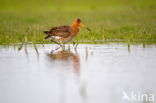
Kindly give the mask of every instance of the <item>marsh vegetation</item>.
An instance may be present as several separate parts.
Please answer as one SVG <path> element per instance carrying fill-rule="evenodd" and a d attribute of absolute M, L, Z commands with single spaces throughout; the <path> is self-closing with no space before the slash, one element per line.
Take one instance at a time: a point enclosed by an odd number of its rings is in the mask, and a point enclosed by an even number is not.
<path fill-rule="evenodd" d="M 27 35 L 27 42 L 32 43 L 50 43 L 49 41 L 45 41 L 44 38 L 45 35 L 42 32 L 42 31 L 54 26 L 62 25 L 66 24 L 70 25 L 73 19 L 77 17 L 82 19 L 83 23 L 90 27 L 92 30 L 92 32 L 89 32 L 82 28 L 80 34 L 73 40 L 79 43 L 93 43 L 112 42 L 119 42 L 150 43 L 156 43 L 156 5 L 155 7 L 156 1 L 154 0 L 96 0 L 79 0 L 79 2 L 72 0 L 67 0 L 63 1 L 59 0 L 25 0 L 27 1 L 21 0 L 0 0 L 0 44 L 20 43 L 25 41 L 25 35 Z"/>

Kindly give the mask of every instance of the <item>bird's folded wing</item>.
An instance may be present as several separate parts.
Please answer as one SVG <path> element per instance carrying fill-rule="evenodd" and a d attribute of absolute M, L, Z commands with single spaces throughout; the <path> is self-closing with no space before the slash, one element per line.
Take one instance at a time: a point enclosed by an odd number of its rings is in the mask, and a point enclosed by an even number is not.
<path fill-rule="evenodd" d="M 65 26 L 60 26 L 52 28 L 49 30 L 51 36 L 55 36 L 64 37 L 68 37 L 71 33 L 71 27 L 69 26 L 63 25 Z"/>

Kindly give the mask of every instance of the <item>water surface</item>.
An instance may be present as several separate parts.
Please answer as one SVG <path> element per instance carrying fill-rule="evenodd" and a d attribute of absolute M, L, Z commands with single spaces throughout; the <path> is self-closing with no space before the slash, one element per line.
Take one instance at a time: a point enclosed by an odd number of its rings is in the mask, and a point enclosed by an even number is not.
<path fill-rule="evenodd" d="M 156 70 L 156 46 L 154 45 L 144 46 L 146 45 L 138 45 L 116 44 L 94 45 L 84 44 L 78 45 L 76 52 L 70 44 L 71 50 L 57 50 L 51 54 L 51 50 L 55 49 L 58 45 L 52 45 L 48 44 L 46 45 L 37 45 L 37 48 L 35 50 L 33 45 L 29 45 L 25 48 L 23 47 L 20 51 L 15 47 L 11 46 L 7 48 L 0 46 L 0 103 L 130 103 L 127 99 L 122 99 L 123 93 L 127 93 L 129 96 L 132 91 L 136 93 L 156 94 L 156 87 L 155 89 L 156 82 L 155 78 Z M 144 101 L 140 103 L 146 103 Z"/>

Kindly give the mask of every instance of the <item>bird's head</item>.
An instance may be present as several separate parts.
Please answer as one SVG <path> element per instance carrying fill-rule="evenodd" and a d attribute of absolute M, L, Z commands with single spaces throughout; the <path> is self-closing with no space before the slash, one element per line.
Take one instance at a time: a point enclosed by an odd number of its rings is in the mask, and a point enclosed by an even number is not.
<path fill-rule="evenodd" d="M 77 18 L 75 20 L 74 18 L 74 23 L 80 24 L 81 22 L 81 20 Z"/>
<path fill-rule="evenodd" d="M 78 27 L 80 27 L 78 26 L 85 28 L 90 31 L 91 31 L 90 28 L 89 28 L 83 24 L 82 24 L 80 19 L 76 18 L 75 20 L 74 18 L 73 25 Z"/>

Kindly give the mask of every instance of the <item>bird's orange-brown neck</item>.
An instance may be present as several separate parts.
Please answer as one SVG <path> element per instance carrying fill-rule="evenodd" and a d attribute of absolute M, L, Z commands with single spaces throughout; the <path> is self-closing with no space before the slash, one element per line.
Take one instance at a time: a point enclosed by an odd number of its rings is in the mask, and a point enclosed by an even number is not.
<path fill-rule="evenodd" d="M 80 25 L 78 24 L 80 23 L 74 22 L 71 24 L 72 31 L 72 33 L 73 31 L 72 36 L 76 36 L 78 34 Z"/>

